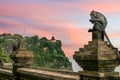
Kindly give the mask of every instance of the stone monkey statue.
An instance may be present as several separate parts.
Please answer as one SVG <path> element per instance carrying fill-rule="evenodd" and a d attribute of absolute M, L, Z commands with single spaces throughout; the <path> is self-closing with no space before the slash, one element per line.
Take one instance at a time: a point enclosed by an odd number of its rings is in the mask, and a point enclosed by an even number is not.
<path fill-rule="evenodd" d="M 100 31 L 100 32 L 105 30 L 105 29 L 107 25 L 107 20 L 105 16 L 99 12 L 93 11 L 91 11 L 90 16 L 91 17 L 90 21 L 93 25 L 94 23 L 93 30 L 95 30 Z"/>
<path fill-rule="evenodd" d="M 105 16 L 101 13 L 96 11 L 91 11 L 90 15 L 91 19 L 89 20 L 93 25 L 94 23 L 93 29 L 89 29 L 88 32 L 96 31 L 100 31 L 101 33 L 101 37 L 104 42 L 104 36 L 105 36 L 110 45 L 114 50 L 115 48 L 115 51 L 117 54 L 119 62 L 120 64 L 120 54 L 117 48 L 114 47 L 110 41 L 105 31 L 105 29 L 107 25 L 107 20 Z"/>
<path fill-rule="evenodd" d="M 105 16 L 101 13 L 96 11 L 91 11 L 90 15 L 91 19 L 89 20 L 93 25 L 94 23 L 93 29 L 89 29 L 88 32 L 96 31 L 100 31 L 101 33 L 102 40 L 104 40 L 104 36 L 105 36 L 110 45 L 113 47 L 113 46 L 108 37 L 105 31 L 105 29 L 107 25 L 107 20 Z"/>

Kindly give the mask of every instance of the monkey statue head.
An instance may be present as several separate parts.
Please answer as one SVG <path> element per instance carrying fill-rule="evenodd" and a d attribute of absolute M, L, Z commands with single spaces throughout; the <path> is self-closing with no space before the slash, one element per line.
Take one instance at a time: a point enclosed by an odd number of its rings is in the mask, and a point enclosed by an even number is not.
<path fill-rule="evenodd" d="M 92 10 L 90 14 L 91 19 L 96 19 L 97 17 L 97 12 L 93 10 Z"/>
<path fill-rule="evenodd" d="M 107 24 L 107 19 L 106 18 L 102 13 L 92 10 L 90 13 L 90 18 L 91 16 L 90 22 L 93 24 L 97 23 L 96 22 L 101 24 L 103 29 L 104 28 L 105 28 Z"/>

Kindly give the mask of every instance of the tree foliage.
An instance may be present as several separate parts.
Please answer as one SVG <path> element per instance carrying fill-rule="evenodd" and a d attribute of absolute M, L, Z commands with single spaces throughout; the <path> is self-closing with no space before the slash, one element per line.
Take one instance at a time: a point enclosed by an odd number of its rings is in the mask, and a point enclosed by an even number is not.
<path fill-rule="evenodd" d="M 33 65 L 37 67 L 53 68 L 56 69 L 54 68 L 59 69 L 63 69 L 72 70 L 71 65 L 71 64 L 68 59 L 68 58 L 65 57 L 64 52 L 61 47 L 62 47 L 62 44 L 60 40 L 57 40 L 53 41 L 49 40 L 45 37 L 38 39 L 39 38 L 35 38 L 35 36 L 31 37 L 30 37 L 26 39 L 26 41 L 27 45 L 26 43 L 27 48 L 33 51 L 35 56 L 34 60 Z M 34 41 L 36 42 L 33 44 L 34 43 L 32 42 L 30 43 L 31 42 L 29 41 Z M 30 44 L 28 44 L 28 42 L 29 42 Z M 36 45 L 34 45 L 34 44 L 38 44 Z"/>
<path fill-rule="evenodd" d="M 11 47 L 12 41 L 7 39 L 3 37 L 0 37 L 0 59 L 5 62 L 11 62 L 11 59 L 9 58 L 9 54 L 6 53 L 9 53 L 10 48 L 8 47 Z"/>
<path fill-rule="evenodd" d="M 33 51 L 34 55 L 35 56 L 33 61 L 32 64 L 33 66 L 40 67 L 48 68 L 59 69 L 63 69 L 72 70 L 72 68 L 71 64 L 68 59 L 69 58 L 65 57 L 64 51 L 63 51 L 61 47 L 62 47 L 62 42 L 59 40 L 55 40 L 54 36 L 53 38 L 52 36 L 51 40 L 49 40 L 45 37 L 43 37 L 39 39 L 39 37 L 37 35 L 29 37 L 24 37 L 23 39 L 23 36 L 18 34 L 10 35 L 12 34 L 3 34 L 1 35 L 0 36 L 0 59 L 1 59 L 7 62 L 11 61 L 9 57 L 9 55 L 12 50 L 12 46 L 15 40 L 19 40 L 24 39 L 25 43 L 27 49 Z"/>

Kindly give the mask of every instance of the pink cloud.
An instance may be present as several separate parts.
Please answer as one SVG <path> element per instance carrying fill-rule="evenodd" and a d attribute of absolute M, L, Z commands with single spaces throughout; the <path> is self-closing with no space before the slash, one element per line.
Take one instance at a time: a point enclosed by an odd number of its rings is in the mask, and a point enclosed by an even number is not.
<path fill-rule="evenodd" d="M 88 33 L 86 29 L 78 28 L 69 26 L 67 29 L 67 34 L 71 41 L 70 45 L 71 43 L 72 45 L 71 44 L 67 49 L 66 45 L 64 46 L 63 47 L 64 51 L 65 50 L 67 56 L 72 56 L 74 53 L 74 51 L 79 49 L 79 48 L 84 46 L 85 43 L 86 45 L 89 39 L 90 41 L 90 36 L 89 38 L 90 34 L 91 33 Z"/>
<path fill-rule="evenodd" d="M 3 15 L 7 16 L 5 15 L 12 16 L 16 16 L 27 17 L 27 18 L 36 20 L 36 18 L 38 19 L 42 19 L 47 18 L 47 17 L 52 19 L 51 16 L 53 17 L 57 15 L 61 16 L 65 16 L 66 14 L 64 13 L 69 13 L 69 14 L 73 13 L 77 14 L 80 13 L 84 14 L 82 13 L 86 11 L 88 12 L 89 10 L 89 12 L 93 9 L 99 11 L 101 11 L 105 13 L 107 12 L 111 12 L 120 11 L 120 7 L 119 9 L 120 6 L 118 2 L 109 1 L 109 3 L 106 3 L 105 1 L 103 2 L 97 2 L 81 3 L 77 2 L 69 3 L 65 4 L 67 3 L 56 3 L 56 5 L 46 5 L 34 3 L 34 4 L 31 3 L 30 5 L 30 3 L 25 5 L 19 4 L 1 4 L 0 7 L 0 13 L 1 11 L 0 15 L 5 16 Z M 83 12 L 80 11 L 82 10 Z M 98 3 L 100 4 L 97 4 Z M 60 14 L 62 15 L 59 15 Z"/>
<path fill-rule="evenodd" d="M 1 11 L 0 15 L 3 16 L 11 16 L 15 17 L 13 16 L 17 17 L 21 17 L 31 19 L 36 19 L 34 20 L 38 19 L 41 19 L 49 17 L 49 15 L 52 15 L 53 13 L 52 9 L 51 9 L 47 6 L 40 4 L 42 5 L 36 4 L 29 4 L 25 5 L 19 4 L 1 4 L 0 7 L 0 13 Z"/>
<path fill-rule="evenodd" d="M 38 29 L 33 26 L 30 26 L 26 24 L 13 20 L 6 19 L 2 19 L 1 21 L 0 19 L 0 22 L 4 23 L 8 25 L 10 25 L 5 28 L 4 26 L 0 26 L 4 28 L 1 29 L 5 31 L 2 32 L 18 33 L 24 35 L 24 27 L 26 30 L 26 36 L 27 34 L 36 35 L 40 35 L 38 36 L 42 35 L 48 37 L 50 37 L 50 32 L 41 30 L 42 29 Z"/>
<path fill-rule="evenodd" d="M 82 14 L 86 12 L 90 12 L 92 10 L 96 10 L 102 12 L 111 14 L 110 13 L 114 14 L 112 13 L 115 12 L 119 12 L 120 10 L 119 6 L 120 8 L 120 1 L 118 1 L 108 0 L 110 1 L 106 0 L 107 1 L 103 0 L 98 1 L 92 0 L 94 1 L 90 1 L 86 2 L 88 1 L 84 2 L 80 1 L 75 1 L 71 3 L 59 3 L 55 6 L 58 8 L 53 9 L 57 11 L 59 10 L 59 12 L 62 12 L 64 10 L 63 14 L 64 13 L 69 13 L 70 14 L 71 13 Z"/>
<path fill-rule="evenodd" d="M 5 32 L 7 31 L 1 28 L 0 29 L 0 34 L 4 33 Z"/>

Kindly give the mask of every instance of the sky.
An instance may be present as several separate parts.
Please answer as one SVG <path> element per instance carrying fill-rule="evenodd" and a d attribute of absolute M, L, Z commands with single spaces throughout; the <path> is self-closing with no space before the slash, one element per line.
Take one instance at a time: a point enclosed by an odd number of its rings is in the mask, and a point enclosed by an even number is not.
<path fill-rule="evenodd" d="M 73 56 L 74 52 L 80 50 L 78 49 L 84 47 L 84 45 L 88 44 L 88 41 L 91 41 L 91 33 L 89 33 L 87 32 L 90 27 L 91 29 L 93 25 L 89 22 L 90 17 L 89 15 L 92 10 L 94 10 L 103 13 L 107 18 L 108 24 L 106 28 L 107 35 L 108 35 L 111 41 L 114 46 L 120 49 L 120 0 L 74 0 L 0 0 L 0 34 L 5 33 L 17 34 L 21 34 L 26 36 L 30 36 L 37 35 L 40 37 L 46 37 L 50 40 L 53 35 L 57 40 L 61 40 L 62 42 L 62 47 L 64 51 L 66 56 L 71 57 Z"/>

